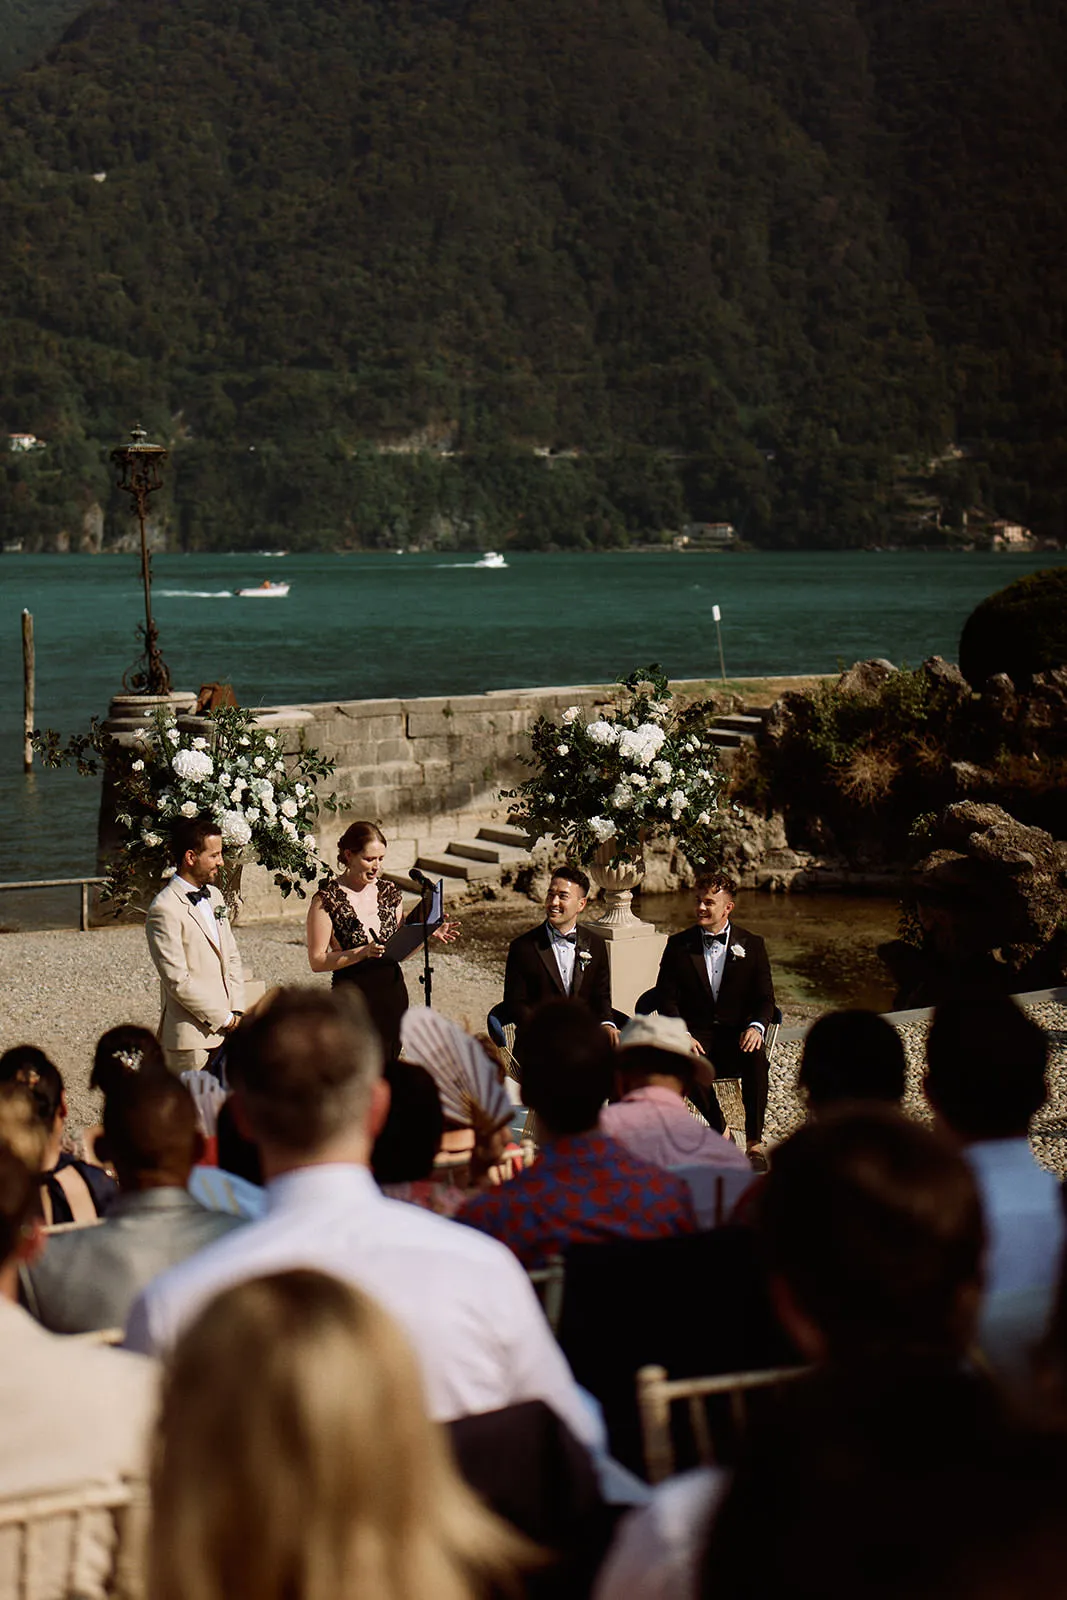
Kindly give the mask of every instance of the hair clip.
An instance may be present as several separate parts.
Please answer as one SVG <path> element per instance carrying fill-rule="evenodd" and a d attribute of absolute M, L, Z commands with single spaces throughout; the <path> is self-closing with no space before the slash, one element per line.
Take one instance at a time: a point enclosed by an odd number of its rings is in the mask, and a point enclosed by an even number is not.
<path fill-rule="evenodd" d="M 137 1048 L 117 1050 L 113 1051 L 113 1059 L 126 1071 L 134 1073 L 139 1070 L 143 1057 L 143 1052 Z"/>
<path fill-rule="evenodd" d="M 40 1073 L 34 1068 L 26 1066 L 19 1069 L 16 1075 L 16 1081 L 26 1087 L 32 1089 L 40 1082 Z"/>

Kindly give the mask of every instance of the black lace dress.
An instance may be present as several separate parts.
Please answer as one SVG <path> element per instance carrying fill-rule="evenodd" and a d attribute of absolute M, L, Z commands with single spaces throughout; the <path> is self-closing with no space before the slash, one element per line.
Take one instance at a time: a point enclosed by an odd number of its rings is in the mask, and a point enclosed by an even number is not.
<path fill-rule="evenodd" d="M 409 1004 L 406 987 L 399 962 L 384 958 L 361 961 L 333 972 L 332 985 L 355 984 L 361 991 L 390 1056 L 398 1056 L 400 1047 L 399 1031 L 400 1019 Z M 375 942 L 384 944 L 399 925 L 402 903 L 401 890 L 389 880 L 379 879 L 377 883 L 379 930 L 376 936 L 364 927 L 346 893 L 336 880 L 331 880 L 319 891 L 322 903 L 330 917 L 336 943 L 343 950 L 353 949 Z"/>

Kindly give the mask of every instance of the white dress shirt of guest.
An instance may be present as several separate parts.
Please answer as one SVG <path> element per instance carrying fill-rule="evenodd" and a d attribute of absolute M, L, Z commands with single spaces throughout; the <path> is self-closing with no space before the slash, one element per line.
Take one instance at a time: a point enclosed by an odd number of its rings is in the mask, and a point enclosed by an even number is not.
<path fill-rule="evenodd" d="M 604 1430 L 573 1380 L 524 1271 L 506 1247 L 447 1219 L 380 1195 L 368 1170 L 370 1150 L 388 1109 L 388 1090 L 382 1078 L 382 1052 L 361 997 L 355 990 L 283 989 L 263 1012 L 235 1033 L 227 1057 L 238 1119 L 260 1148 L 268 1198 L 267 1214 L 155 1280 L 134 1303 L 127 1327 L 126 1346 L 147 1352 L 164 1351 L 210 1297 L 230 1285 L 258 1275 L 299 1267 L 317 1268 L 353 1283 L 379 1301 L 404 1326 L 419 1358 L 430 1413 L 441 1421 L 538 1398 L 551 1406 L 585 1445 L 600 1450 Z"/>
<path fill-rule="evenodd" d="M 153 1363 L 125 1352 L 91 1346 L 44 1331 L 16 1302 L 19 1268 L 33 1260 L 43 1246 L 36 1179 L 4 1145 L 0 1150 L 0 1496 L 45 1494 L 90 1483 L 106 1486 L 146 1476 L 150 1428 L 156 1407 L 157 1373 Z M 74 1588 L 58 1588 L 58 1575 L 69 1552 L 74 1525 L 63 1520 L 42 1536 L 42 1565 L 57 1574 L 57 1586 L 39 1589 L 41 1600 L 55 1600 L 74 1592 L 91 1600 L 108 1593 L 114 1541 L 113 1521 L 106 1513 L 90 1514 L 75 1545 Z M 11 1530 L 0 1531 L 0 1562 L 5 1573 L 9 1572 Z"/>
<path fill-rule="evenodd" d="M 1045 1033 L 1009 996 L 986 992 L 968 994 L 937 1005 L 928 1038 L 925 1092 L 940 1127 L 960 1146 L 975 1175 L 982 1198 L 988 1236 L 985 1292 L 977 1341 L 988 1362 L 1004 1381 L 1026 1384 L 1031 1347 L 1041 1335 L 1050 1313 L 1065 1237 L 1060 1183 L 1036 1161 L 1027 1138 L 1031 1120 L 1046 1102 L 1048 1043 Z"/>
<path fill-rule="evenodd" d="M 241 1225 L 242 1218 L 207 1209 L 190 1195 L 186 1186 L 204 1147 L 192 1098 L 187 1088 L 160 1064 L 154 1071 L 147 1069 L 114 1086 L 105 1103 L 103 1134 L 97 1138 L 97 1152 L 115 1168 L 121 1190 L 99 1225 L 52 1236 L 40 1260 L 22 1270 L 23 1300 L 37 1319 L 57 1333 L 77 1333 L 124 1326 L 134 1298 L 153 1278 Z"/>

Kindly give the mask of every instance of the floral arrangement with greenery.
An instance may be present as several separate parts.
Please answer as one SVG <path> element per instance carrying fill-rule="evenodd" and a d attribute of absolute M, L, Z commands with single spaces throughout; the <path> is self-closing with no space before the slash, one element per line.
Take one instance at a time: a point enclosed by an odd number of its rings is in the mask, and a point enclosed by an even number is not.
<path fill-rule="evenodd" d="M 236 902 L 237 868 L 252 860 L 274 873 L 274 881 L 284 894 L 306 895 L 304 884 L 316 881 L 328 870 L 318 856 L 314 827 L 321 805 L 332 808 L 333 798 L 320 802 L 316 785 L 333 774 L 333 763 L 311 747 L 286 756 L 277 737 L 257 725 L 253 712 L 226 706 L 206 714 L 211 737 L 179 729 L 173 714 L 161 708 L 133 746 L 111 737 L 94 718 L 88 734 L 72 736 L 64 747 L 54 731 L 34 734 L 34 744 L 46 766 L 74 763 L 81 774 L 95 775 L 103 765 L 112 787 L 120 846 L 109 862 L 102 896 L 123 911 L 174 874 L 169 830 L 178 820 L 206 814 L 215 818 L 223 838 L 224 860 L 219 885 L 231 906 Z"/>
<path fill-rule="evenodd" d="M 522 758 L 535 774 L 516 789 L 502 792 L 501 798 L 511 800 L 508 817 L 537 835 L 552 834 L 575 860 L 590 862 L 603 846 L 612 846 L 611 863 L 640 859 L 645 841 L 672 835 L 694 865 L 714 862 L 721 828 L 719 813 L 726 780 L 707 730 L 712 720 L 708 701 L 677 709 L 666 677 L 655 663 L 617 681 L 625 693 L 618 708 L 588 721 L 577 704 L 565 709 L 558 723 L 540 716 L 531 731 L 531 754 Z"/>

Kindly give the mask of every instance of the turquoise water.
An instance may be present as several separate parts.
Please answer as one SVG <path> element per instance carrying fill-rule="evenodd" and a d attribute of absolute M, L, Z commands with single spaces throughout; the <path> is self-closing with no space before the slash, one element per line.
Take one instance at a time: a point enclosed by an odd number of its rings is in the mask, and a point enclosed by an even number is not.
<path fill-rule="evenodd" d="M 496 688 L 605 681 L 655 659 L 674 677 L 717 676 L 718 656 L 711 606 L 720 605 L 726 668 L 731 676 L 833 671 L 839 663 L 876 655 L 915 665 L 934 651 L 954 658 L 962 623 L 978 600 L 1027 572 L 1067 563 L 1067 554 L 1020 555 L 855 553 L 751 555 L 510 555 L 505 569 L 479 568 L 476 555 L 298 555 L 279 560 L 244 556 L 161 555 L 154 562 L 154 605 L 163 653 L 178 687 L 229 680 L 244 704 L 469 692 Z M 36 618 L 37 723 L 71 733 L 105 710 L 136 654 L 135 627 L 143 613 L 138 560 L 131 556 L 0 556 L 0 881 L 91 871 L 94 866 L 96 784 L 71 774 L 21 772 L 22 677 L 19 615 L 24 607 Z M 232 592 L 266 578 L 292 584 L 287 599 L 239 600 Z"/>

